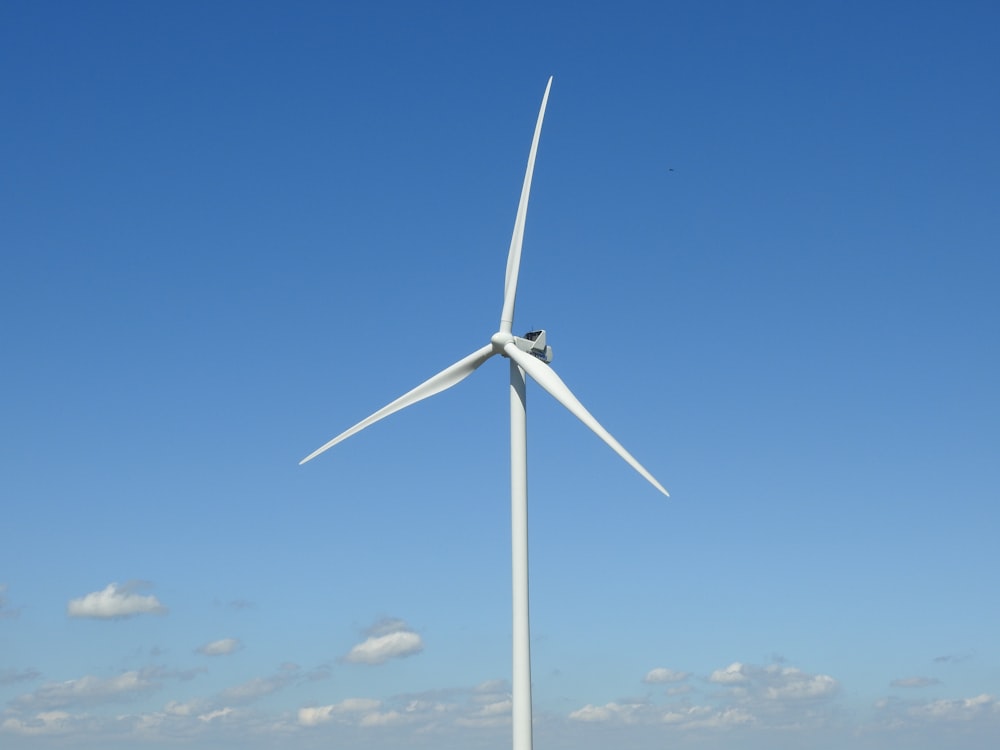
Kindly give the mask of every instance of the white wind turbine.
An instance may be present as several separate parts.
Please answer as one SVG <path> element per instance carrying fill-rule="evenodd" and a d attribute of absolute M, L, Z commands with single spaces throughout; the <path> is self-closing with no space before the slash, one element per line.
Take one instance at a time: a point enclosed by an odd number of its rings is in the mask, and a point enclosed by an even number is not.
<path fill-rule="evenodd" d="M 532 733 L 528 585 L 526 414 L 525 373 L 577 417 L 657 489 L 667 496 L 667 491 L 586 409 L 551 368 L 552 350 L 546 343 L 545 331 L 532 331 L 521 337 L 512 335 L 513 314 L 527 207 L 536 153 L 552 78 L 550 77 L 544 93 L 534 133 L 508 255 L 502 312 L 498 331 L 492 335 L 489 343 L 431 378 L 334 438 L 302 460 L 299 464 L 304 464 L 335 445 L 380 420 L 402 409 L 456 385 L 494 355 L 499 354 L 510 359 L 512 572 L 513 616 L 512 722 L 513 726 L 513 750 L 532 750 Z"/>

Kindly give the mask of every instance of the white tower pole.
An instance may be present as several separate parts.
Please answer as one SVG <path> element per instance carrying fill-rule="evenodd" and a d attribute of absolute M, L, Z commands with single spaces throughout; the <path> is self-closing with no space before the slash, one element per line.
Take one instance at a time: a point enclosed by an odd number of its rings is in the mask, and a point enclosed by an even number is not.
<path fill-rule="evenodd" d="M 510 360 L 511 450 L 511 518 L 512 540 L 512 615 L 513 651 L 512 674 L 512 708 L 513 750 L 532 750 L 532 714 L 530 658 L 528 564 L 527 489 L 526 424 L 526 393 L 524 372 L 516 362 Z"/>

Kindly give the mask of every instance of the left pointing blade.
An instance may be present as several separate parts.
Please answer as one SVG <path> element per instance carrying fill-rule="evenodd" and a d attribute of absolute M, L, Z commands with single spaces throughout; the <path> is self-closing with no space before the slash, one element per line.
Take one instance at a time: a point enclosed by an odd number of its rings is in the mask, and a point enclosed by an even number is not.
<path fill-rule="evenodd" d="M 605 430 L 574 395 L 552 368 L 518 348 L 515 343 L 508 343 L 504 348 L 504 353 L 514 361 L 544 389 L 584 423 L 630 465 L 657 489 L 669 498 L 669 494 L 662 486 L 612 435 Z"/>
<path fill-rule="evenodd" d="M 442 371 L 339 435 L 300 461 L 300 465 L 309 461 L 335 445 L 380 420 L 400 410 L 449 388 L 455 385 L 467 377 L 495 353 L 492 345 L 487 345 Z"/>

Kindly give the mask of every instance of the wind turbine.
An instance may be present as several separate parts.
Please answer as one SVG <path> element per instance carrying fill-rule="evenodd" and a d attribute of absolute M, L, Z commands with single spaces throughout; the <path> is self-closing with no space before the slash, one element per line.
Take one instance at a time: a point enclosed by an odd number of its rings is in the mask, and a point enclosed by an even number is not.
<path fill-rule="evenodd" d="M 513 750 L 532 750 L 532 732 L 528 587 L 526 416 L 525 373 L 578 418 L 659 491 L 668 496 L 667 491 L 586 409 L 551 368 L 552 350 L 546 343 L 545 330 L 531 331 L 520 337 L 512 335 L 514 306 L 527 208 L 536 153 L 552 79 L 550 76 L 545 90 L 535 128 L 508 255 L 502 311 L 498 331 L 492 335 L 489 343 L 426 381 L 334 438 L 302 460 L 300 466 L 339 443 L 389 415 L 456 385 L 496 354 L 510 359 L 512 572 L 513 636 L 512 702 Z"/>

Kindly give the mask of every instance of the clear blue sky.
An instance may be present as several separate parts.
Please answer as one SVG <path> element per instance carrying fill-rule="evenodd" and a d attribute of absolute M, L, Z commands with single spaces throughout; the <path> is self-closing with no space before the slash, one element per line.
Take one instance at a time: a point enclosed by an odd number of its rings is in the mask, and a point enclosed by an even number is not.
<path fill-rule="evenodd" d="M 547 328 L 557 371 L 595 415 L 673 494 L 666 501 L 542 390 L 528 386 L 535 739 L 537 748 L 995 748 L 1000 740 L 1000 598 L 997 593 L 1000 462 L 1000 209 L 1000 14 L 995 3 L 403 3 L 9 3 L 0 8 L 0 312 L 4 324 L 0 421 L 0 746 L 10 750 L 189 747 L 509 748 L 510 600 L 506 366 L 494 360 L 458 387 L 375 426 L 303 468 L 296 462 L 335 434 L 485 342 L 498 324 L 506 253 L 534 120 L 548 75 L 554 77 L 528 217 L 515 329 Z"/>

